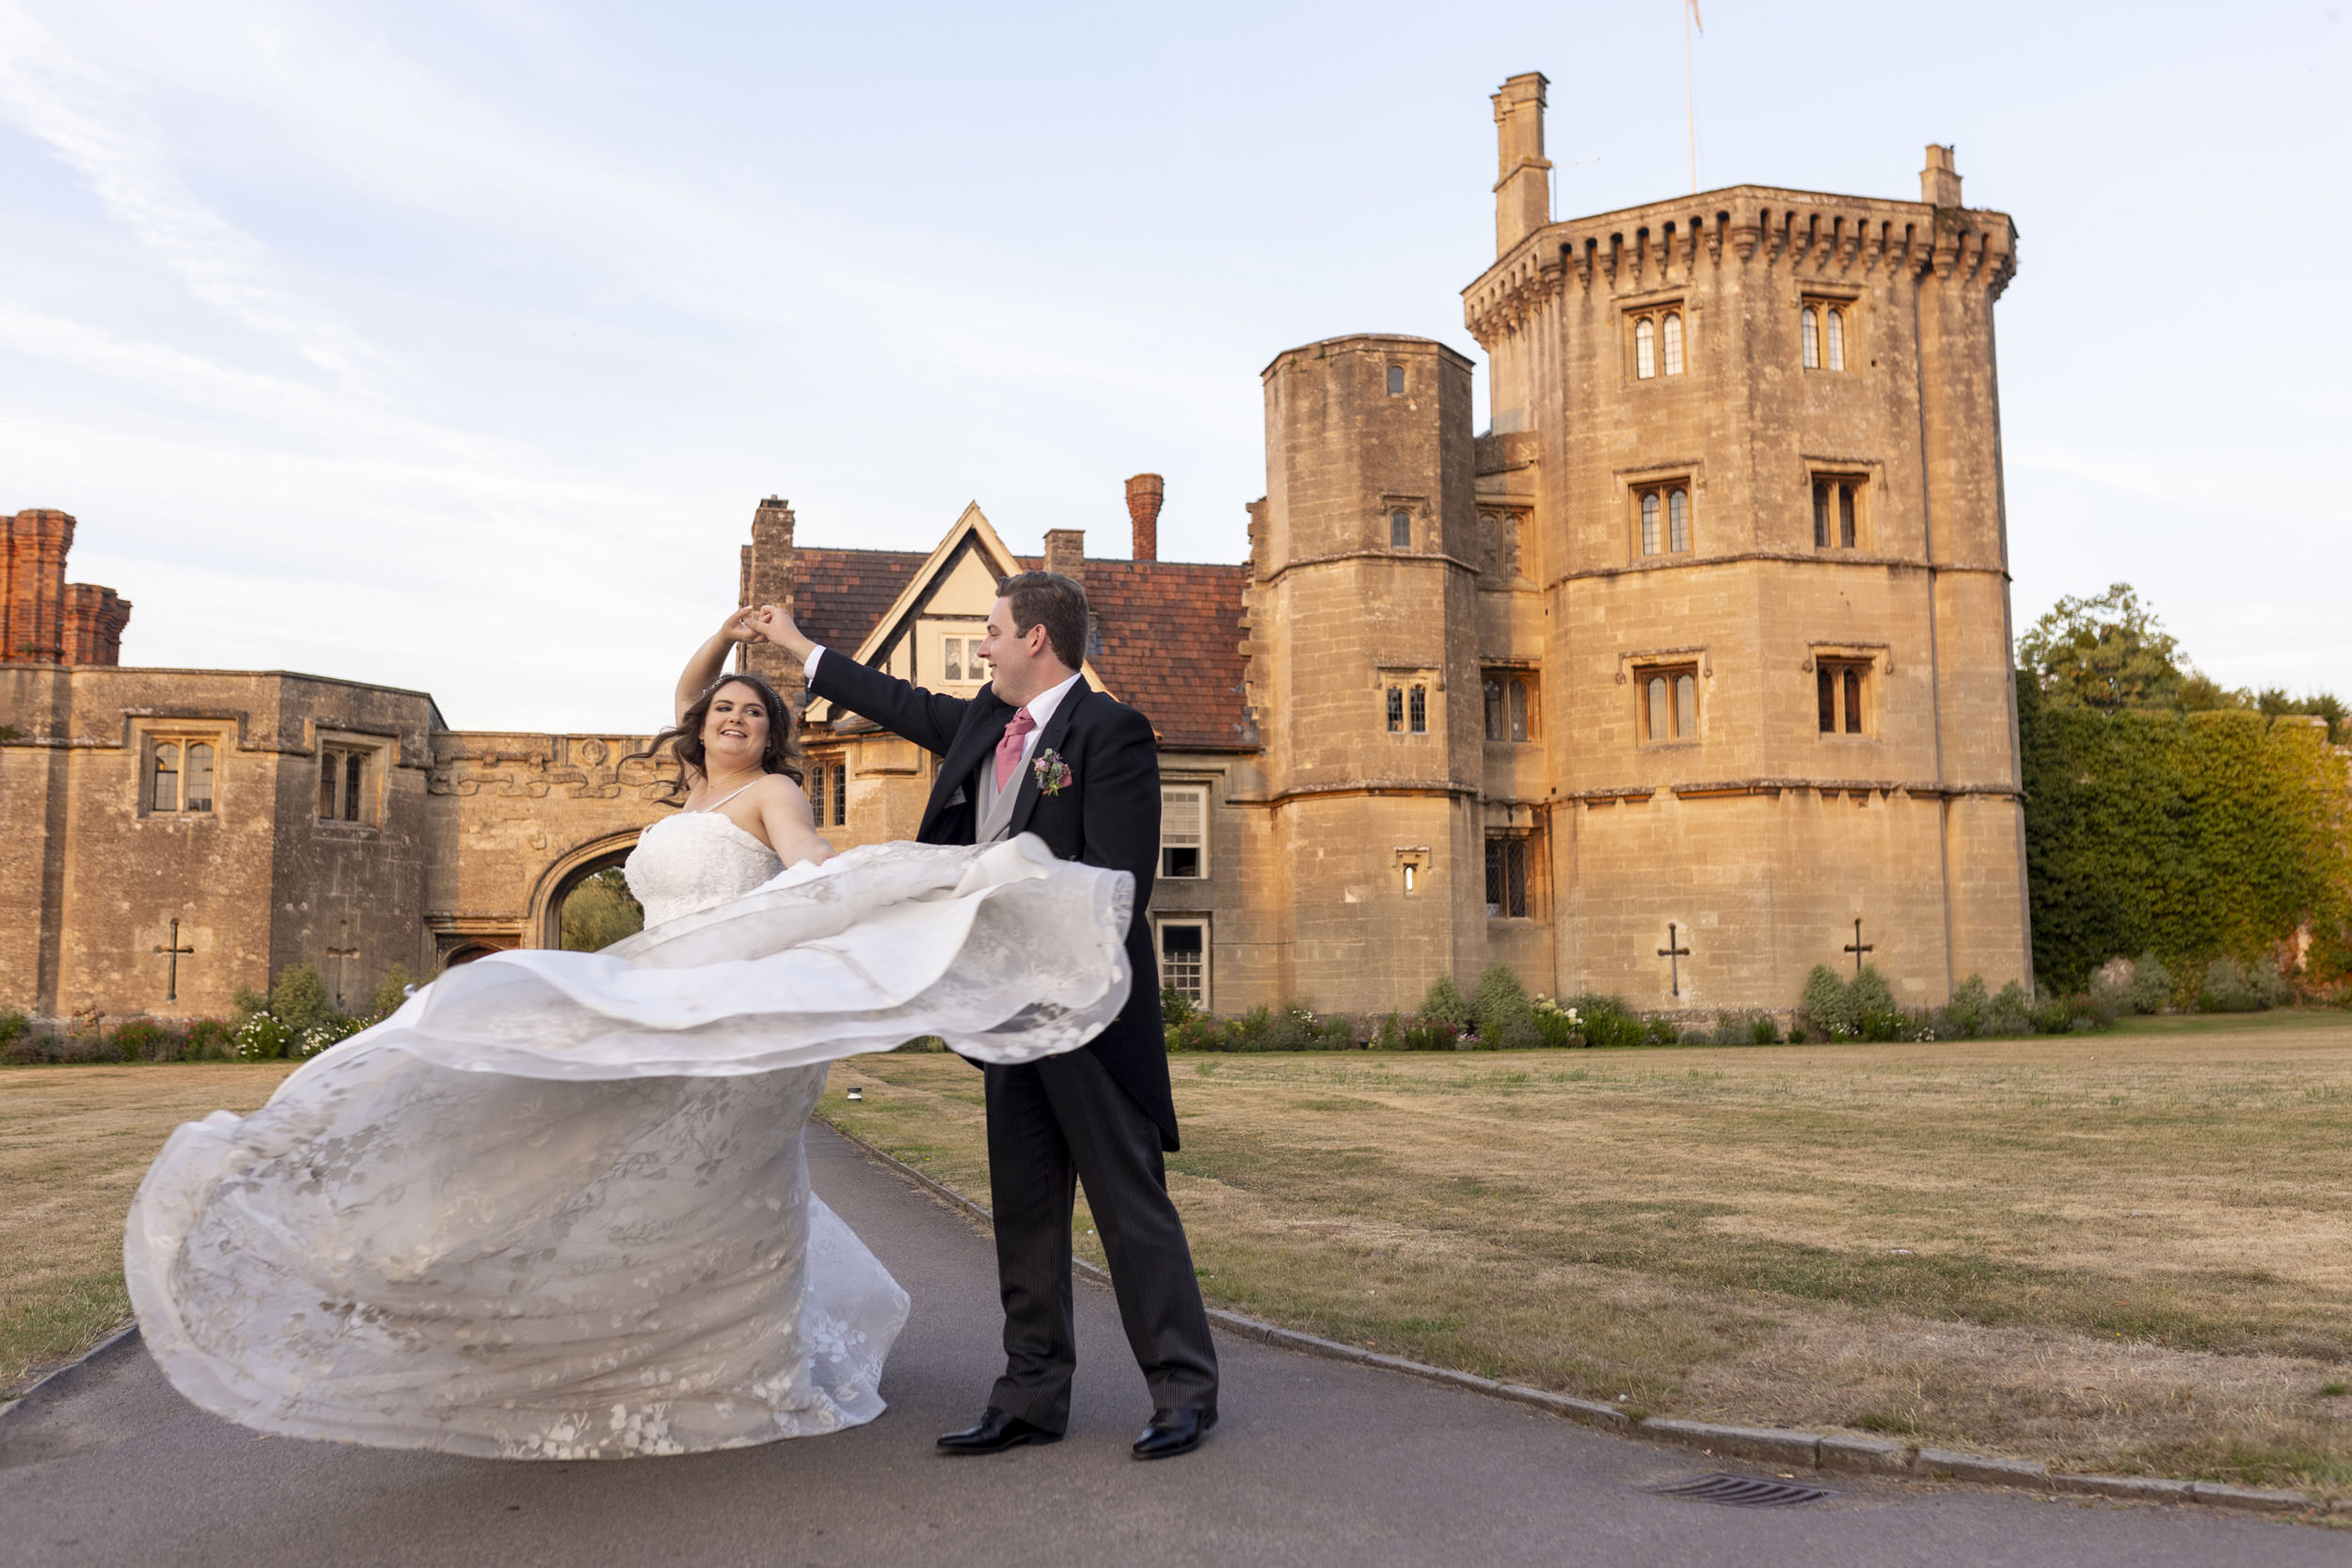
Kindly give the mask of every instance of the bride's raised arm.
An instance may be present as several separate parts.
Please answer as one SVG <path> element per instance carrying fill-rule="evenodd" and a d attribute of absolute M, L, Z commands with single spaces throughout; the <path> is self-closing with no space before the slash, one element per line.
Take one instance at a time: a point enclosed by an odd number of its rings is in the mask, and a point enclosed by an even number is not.
<path fill-rule="evenodd" d="M 675 692 L 674 722 L 682 721 L 689 707 L 724 669 L 730 652 L 737 643 L 766 641 L 757 623 L 758 610 L 751 606 L 732 610 L 718 631 L 706 641 L 688 660 Z"/>

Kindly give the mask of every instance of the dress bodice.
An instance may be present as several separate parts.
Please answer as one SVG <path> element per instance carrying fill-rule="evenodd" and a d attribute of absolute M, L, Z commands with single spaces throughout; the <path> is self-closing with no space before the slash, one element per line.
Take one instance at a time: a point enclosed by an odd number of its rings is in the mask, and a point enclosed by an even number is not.
<path fill-rule="evenodd" d="M 774 851 L 718 811 L 693 811 L 660 819 L 644 830 L 624 866 L 629 890 L 643 907 L 647 928 L 733 901 L 771 879 L 782 866 Z"/>

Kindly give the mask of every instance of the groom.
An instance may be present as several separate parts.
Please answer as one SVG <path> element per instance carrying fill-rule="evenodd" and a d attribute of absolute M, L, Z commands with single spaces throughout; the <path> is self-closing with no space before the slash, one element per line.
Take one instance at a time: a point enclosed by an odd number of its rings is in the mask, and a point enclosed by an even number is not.
<path fill-rule="evenodd" d="M 928 691 L 812 642 L 780 608 L 763 607 L 759 626 L 768 640 L 804 662 L 809 694 L 871 720 L 943 758 L 916 837 L 926 844 L 972 844 L 1036 832 L 1058 858 L 1131 871 L 1136 887 L 1126 944 L 1134 988 L 1119 1018 L 1083 1049 L 1025 1066 L 984 1066 L 988 1148 L 1008 1364 L 977 1425 L 938 1439 L 948 1453 L 987 1453 L 1059 1440 L 1067 1426 L 1075 1357 L 1072 1275 L 1073 1180 L 1083 1182 L 1105 1251 L 1126 1335 L 1153 1399 L 1154 1416 L 1132 1449 L 1139 1460 L 1176 1456 L 1196 1449 L 1216 1420 L 1216 1360 L 1184 1229 L 1167 1192 L 1162 1154 L 1179 1148 L 1147 909 L 1157 862 L 1160 800 L 1155 732 L 1139 713 L 1092 689 L 1079 673 L 1089 615 L 1082 586 L 1064 575 L 1029 571 L 1001 580 L 978 654 L 993 669 L 991 685 L 970 700 Z"/>

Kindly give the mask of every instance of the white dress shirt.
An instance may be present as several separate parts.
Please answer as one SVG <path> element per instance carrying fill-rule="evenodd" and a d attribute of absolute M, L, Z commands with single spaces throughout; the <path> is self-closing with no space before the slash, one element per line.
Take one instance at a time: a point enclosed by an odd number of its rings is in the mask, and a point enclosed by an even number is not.
<path fill-rule="evenodd" d="M 1025 738 L 1020 766 L 1025 767 L 1057 707 L 1081 677 L 1076 673 L 1032 700 L 1025 705 L 1035 725 Z M 998 790 L 995 781 L 995 753 L 993 747 L 983 757 L 978 772 L 979 798 L 975 801 L 977 822 L 985 820 L 995 803 Z M 813 684 L 819 660 L 827 651 L 822 645 L 814 647 L 803 665 L 804 680 Z M 1017 788 L 1018 768 L 1008 779 Z"/>

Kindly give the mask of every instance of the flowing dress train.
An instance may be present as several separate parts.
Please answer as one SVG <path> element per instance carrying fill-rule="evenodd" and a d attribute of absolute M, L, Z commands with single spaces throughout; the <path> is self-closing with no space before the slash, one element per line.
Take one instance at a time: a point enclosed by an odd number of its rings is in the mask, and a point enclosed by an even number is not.
<path fill-rule="evenodd" d="M 627 870 L 649 925 L 601 954 L 510 951 L 447 972 L 386 1020 L 304 1064 L 252 1115 L 217 1114 L 177 1129 L 140 1187 L 126 1227 L 125 1273 L 147 1348 L 181 1392 L 205 1410 L 267 1433 L 490 1456 L 584 1459 L 679 1453 L 835 1431 L 875 1418 L 882 1365 L 907 1315 L 907 1296 L 852 1231 L 809 1190 L 803 1134 L 831 1061 L 931 1034 L 976 1060 L 1021 1063 L 1079 1047 L 1119 1014 L 1132 980 L 1121 943 L 1133 910 L 1129 875 L 1055 860 L 1034 837 L 973 847 L 878 844 L 784 871 L 767 847 L 716 812 L 667 817 L 645 831 Z"/>

